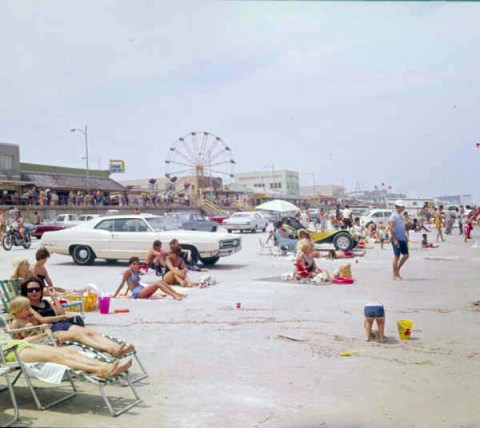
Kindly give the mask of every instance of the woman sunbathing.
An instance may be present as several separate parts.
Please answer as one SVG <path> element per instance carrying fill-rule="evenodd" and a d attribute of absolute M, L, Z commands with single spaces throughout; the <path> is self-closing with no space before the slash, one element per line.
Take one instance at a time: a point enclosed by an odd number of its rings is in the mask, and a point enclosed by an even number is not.
<path fill-rule="evenodd" d="M 21 295 L 27 298 L 30 306 L 29 315 L 22 320 L 18 320 L 20 323 L 36 325 L 53 322 L 51 328 L 55 336 L 60 342 L 69 341 L 75 341 L 91 347 L 98 350 L 106 352 L 116 357 L 120 357 L 130 352 L 134 349 L 133 345 L 119 344 L 109 339 L 103 335 L 95 331 L 78 325 L 74 325 L 71 321 L 71 316 L 66 315 L 62 306 L 55 295 L 50 294 L 52 299 L 53 307 L 47 300 L 43 299 L 44 295 L 48 295 L 50 289 L 46 289 L 38 278 L 32 278 L 21 283 Z M 17 307 L 12 315 L 16 317 Z M 53 321 L 51 317 L 55 318 Z"/>
<path fill-rule="evenodd" d="M 181 256 L 183 250 L 179 247 L 173 247 L 172 251 L 168 255 L 166 258 L 166 266 L 167 272 L 164 276 L 164 280 L 167 284 L 174 285 L 179 285 L 183 287 L 193 287 L 198 284 L 192 282 L 187 275 L 188 271 L 187 265 Z"/>
<path fill-rule="evenodd" d="M 84 355 L 71 349 L 31 343 L 29 342 L 38 339 L 34 336 L 24 340 L 11 340 L 2 346 L 2 350 L 5 354 L 7 363 L 12 363 L 16 361 L 14 350 L 15 346 L 23 363 L 42 363 L 46 362 L 60 364 L 76 370 L 81 370 L 85 372 L 90 373 L 104 379 L 114 376 L 117 376 L 126 371 L 132 366 L 132 360 L 122 362 L 118 361 L 114 363 L 106 363 Z"/>
<path fill-rule="evenodd" d="M 329 250 L 327 254 L 328 255 L 323 256 L 329 259 L 347 259 L 357 257 L 362 257 L 366 254 L 366 250 L 360 251 L 353 251 L 333 250 Z"/>
<path fill-rule="evenodd" d="M 186 297 L 185 295 L 178 293 L 169 286 L 168 284 L 161 280 L 159 280 L 151 284 L 147 284 L 145 285 L 140 283 L 140 262 L 138 257 L 130 257 L 128 264 L 129 268 L 123 273 L 121 282 L 113 296 L 115 298 L 126 284 L 127 288 L 125 295 L 126 296 L 130 290 L 132 299 L 144 299 L 150 297 L 159 289 L 167 295 L 171 296 L 175 300 L 181 300 Z"/>

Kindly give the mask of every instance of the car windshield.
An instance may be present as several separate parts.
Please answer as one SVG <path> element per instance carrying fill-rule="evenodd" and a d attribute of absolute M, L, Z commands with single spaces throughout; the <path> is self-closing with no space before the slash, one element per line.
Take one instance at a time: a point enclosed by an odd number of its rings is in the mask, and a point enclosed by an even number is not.
<path fill-rule="evenodd" d="M 145 220 L 150 226 L 154 231 L 162 231 L 175 230 L 179 229 L 178 222 L 175 218 L 167 216 L 162 217 L 153 217 L 145 218 Z"/>
<path fill-rule="evenodd" d="M 236 213 L 231 216 L 231 218 L 247 218 L 251 217 L 251 214 L 249 213 Z"/>
<path fill-rule="evenodd" d="M 362 214 L 363 216 L 367 217 L 371 217 L 378 211 L 374 210 L 370 210 Z"/>

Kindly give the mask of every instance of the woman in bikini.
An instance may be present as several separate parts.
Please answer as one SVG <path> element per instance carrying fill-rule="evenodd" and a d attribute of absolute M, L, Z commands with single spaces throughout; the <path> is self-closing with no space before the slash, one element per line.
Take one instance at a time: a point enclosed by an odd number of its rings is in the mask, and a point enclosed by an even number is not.
<path fill-rule="evenodd" d="M 146 285 L 140 283 L 140 274 L 139 270 L 140 264 L 138 257 L 131 257 L 128 263 L 129 267 L 123 274 L 121 282 L 113 296 L 115 298 L 120 292 L 125 285 L 128 285 L 125 293 L 125 297 L 130 290 L 132 299 L 145 299 L 150 297 L 159 289 L 166 294 L 170 296 L 175 300 L 181 300 L 187 296 L 183 294 L 178 293 L 162 280 Z"/>

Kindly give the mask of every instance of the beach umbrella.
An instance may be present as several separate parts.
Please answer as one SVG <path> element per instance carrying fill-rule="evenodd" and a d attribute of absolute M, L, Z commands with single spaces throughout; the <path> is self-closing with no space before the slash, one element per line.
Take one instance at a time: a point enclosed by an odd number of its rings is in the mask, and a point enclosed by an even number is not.
<path fill-rule="evenodd" d="M 277 200 L 273 200 L 268 202 L 266 202 L 255 207 L 258 210 L 268 211 L 281 212 L 285 212 L 296 211 L 300 210 L 300 208 L 293 204 L 287 201 L 286 201 L 278 199 Z"/>

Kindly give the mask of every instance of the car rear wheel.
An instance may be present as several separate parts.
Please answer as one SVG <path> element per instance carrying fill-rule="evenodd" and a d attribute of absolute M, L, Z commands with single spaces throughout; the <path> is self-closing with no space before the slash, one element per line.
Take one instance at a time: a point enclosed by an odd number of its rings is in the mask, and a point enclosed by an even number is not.
<path fill-rule="evenodd" d="M 200 257 L 200 261 L 201 261 L 203 265 L 210 266 L 214 265 L 215 264 L 219 261 L 220 258 L 218 257 L 208 257 L 204 258 Z"/>
<path fill-rule="evenodd" d="M 74 262 L 79 265 L 90 265 L 94 262 L 95 258 L 95 254 L 91 248 L 87 246 L 80 245 L 75 247 L 74 248 L 72 252 L 72 257 Z"/>
<path fill-rule="evenodd" d="M 335 249 L 338 250 L 346 251 L 351 250 L 354 246 L 354 241 L 350 234 L 345 232 L 341 232 L 343 233 L 339 233 L 334 237 L 333 242 Z"/>
<path fill-rule="evenodd" d="M 232 233 L 232 229 L 227 229 L 228 234 L 229 233 Z"/>
<path fill-rule="evenodd" d="M 256 232 L 256 228 L 252 228 L 251 231 L 253 233 L 255 233 Z"/>

